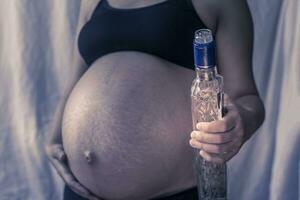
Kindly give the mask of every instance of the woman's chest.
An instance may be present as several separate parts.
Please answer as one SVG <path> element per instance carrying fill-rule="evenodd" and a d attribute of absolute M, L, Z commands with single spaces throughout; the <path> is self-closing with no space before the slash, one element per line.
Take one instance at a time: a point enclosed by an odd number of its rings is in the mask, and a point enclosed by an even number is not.
<path fill-rule="evenodd" d="M 101 56 L 112 52 L 128 50 L 139 51 L 155 55 L 188 68 L 193 68 L 193 59 L 192 44 L 195 30 L 206 27 L 199 18 L 194 9 L 190 7 L 185 3 L 178 3 L 187 1 L 166 0 L 149 6 L 140 6 L 139 8 L 127 9 L 118 9 L 111 6 L 107 0 L 102 0 L 95 9 L 89 21 L 81 29 L 78 39 L 78 46 L 80 54 L 88 65 L 90 65 Z"/>

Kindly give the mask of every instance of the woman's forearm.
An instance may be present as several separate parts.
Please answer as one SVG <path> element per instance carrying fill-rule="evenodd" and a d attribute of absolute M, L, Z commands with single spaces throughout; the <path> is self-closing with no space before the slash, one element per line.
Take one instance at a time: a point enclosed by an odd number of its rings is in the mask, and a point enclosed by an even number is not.
<path fill-rule="evenodd" d="M 62 143 L 62 139 L 61 132 L 62 121 L 64 109 L 67 99 L 68 98 L 64 98 L 62 99 L 61 99 L 58 105 L 55 110 L 54 117 L 53 115 L 53 120 L 50 127 L 50 134 L 51 134 L 48 139 L 47 143 Z"/>
<path fill-rule="evenodd" d="M 259 96 L 255 95 L 248 95 L 237 98 L 234 101 L 238 109 L 242 119 L 244 129 L 244 133 L 243 142 L 244 143 L 250 138 L 261 125 L 263 123 L 265 116 L 265 111 L 263 103 Z"/>
<path fill-rule="evenodd" d="M 62 137 L 61 133 L 62 129 L 62 124 L 64 109 L 67 102 L 68 98 L 71 93 L 73 89 L 73 88 L 81 77 L 85 72 L 87 70 L 87 66 L 76 56 L 74 60 L 73 61 L 73 65 L 76 70 L 74 70 L 72 74 L 70 74 L 71 77 L 67 80 L 66 81 L 66 85 L 62 95 L 56 108 L 55 111 L 51 125 L 50 129 L 50 135 L 47 141 L 47 143 L 62 143 Z"/>

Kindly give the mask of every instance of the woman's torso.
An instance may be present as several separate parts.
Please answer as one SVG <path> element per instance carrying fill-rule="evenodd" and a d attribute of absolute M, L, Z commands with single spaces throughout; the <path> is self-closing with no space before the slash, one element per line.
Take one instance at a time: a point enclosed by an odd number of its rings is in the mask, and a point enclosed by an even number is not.
<path fill-rule="evenodd" d="M 65 108 L 63 122 L 63 144 L 68 157 L 70 166 L 74 174 L 81 183 L 99 196 L 110 199 L 144 199 L 176 192 L 195 186 L 196 182 L 193 169 L 193 162 L 194 154 L 193 150 L 188 144 L 189 134 L 192 129 L 192 121 L 190 109 L 190 88 L 194 73 L 191 66 L 183 66 L 159 55 L 151 54 L 144 50 L 123 47 L 125 49 L 109 49 L 98 58 L 90 59 L 90 67 L 77 83 L 69 97 Z M 195 29 L 204 27 L 191 27 Z M 88 154 L 90 159 L 85 159 Z M 189 62 L 193 62 L 191 57 Z M 170 2 L 175 0 L 166 0 Z M 192 49 L 192 40 L 190 45 Z"/>

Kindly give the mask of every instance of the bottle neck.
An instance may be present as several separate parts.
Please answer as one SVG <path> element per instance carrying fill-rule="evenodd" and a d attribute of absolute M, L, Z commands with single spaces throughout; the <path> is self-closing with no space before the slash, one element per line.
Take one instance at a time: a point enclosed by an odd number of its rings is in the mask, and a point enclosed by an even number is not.
<path fill-rule="evenodd" d="M 217 74 L 217 68 L 215 65 L 214 67 L 206 68 L 197 68 L 196 66 L 195 70 L 196 68 L 196 74 L 197 78 L 201 81 L 205 80 L 208 81 L 215 79 Z"/>

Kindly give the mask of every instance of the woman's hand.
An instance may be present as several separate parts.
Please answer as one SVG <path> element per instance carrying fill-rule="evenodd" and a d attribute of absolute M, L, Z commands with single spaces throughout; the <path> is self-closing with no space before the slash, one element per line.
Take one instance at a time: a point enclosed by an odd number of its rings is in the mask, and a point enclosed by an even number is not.
<path fill-rule="evenodd" d="M 189 142 L 191 146 L 200 150 L 199 153 L 205 160 L 216 163 L 223 163 L 231 159 L 234 155 L 238 153 L 243 143 L 244 129 L 241 116 L 236 105 L 227 97 L 229 96 L 225 94 L 225 103 L 227 111 L 226 115 L 220 120 L 209 122 L 200 122 L 196 124 L 197 130 L 191 132 L 191 138 Z"/>
<path fill-rule="evenodd" d="M 101 199 L 95 196 L 80 184 L 76 179 L 69 168 L 67 164 L 67 158 L 65 152 L 64 152 L 62 144 L 47 144 L 46 147 L 46 151 L 48 158 L 58 173 L 62 178 L 64 181 L 70 188 L 72 190 L 76 193 L 85 198 L 92 200 L 101 200 Z"/>

